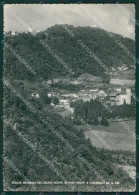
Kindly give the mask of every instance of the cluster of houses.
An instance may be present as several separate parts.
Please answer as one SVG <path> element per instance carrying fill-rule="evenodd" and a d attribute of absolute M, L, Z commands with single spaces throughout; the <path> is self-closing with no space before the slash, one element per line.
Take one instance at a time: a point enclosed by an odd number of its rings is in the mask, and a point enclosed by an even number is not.
<path fill-rule="evenodd" d="M 117 105 L 123 105 L 124 103 L 129 104 L 131 104 L 131 95 L 132 97 L 131 89 L 129 88 L 127 88 L 123 90 L 120 88 L 116 88 L 115 91 L 110 92 L 109 96 L 109 100 L 107 101 L 106 102 L 106 103 L 112 105 L 110 106 Z"/>
<path fill-rule="evenodd" d="M 132 97 L 131 89 L 129 88 L 124 88 L 118 87 L 116 88 L 104 90 L 95 88 L 94 89 L 86 90 L 81 90 L 75 93 L 61 93 L 59 97 L 58 96 L 59 102 L 56 106 L 54 103 L 51 103 L 51 107 L 52 106 L 56 109 L 66 109 L 70 111 L 72 113 L 74 113 L 74 107 L 73 109 L 70 105 L 71 102 L 75 102 L 81 100 L 85 101 L 83 102 L 89 101 L 92 99 L 94 100 L 98 98 L 102 100 L 104 100 L 105 104 L 107 104 L 111 106 L 116 105 L 123 105 L 124 103 L 129 104 L 131 104 L 131 95 Z M 34 98 L 40 98 L 40 95 L 37 93 L 33 93 L 30 95 Z M 48 97 L 54 97 L 55 95 L 54 93 L 50 92 L 48 92 Z"/>
<path fill-rule="evenodd" d="M 49 85 L 53 84 L 60 83 L 60 82 L 65 84 L 78 85 L 83 84 L 83 81 L 78 79 L 64 78 L 54 78 L 56 79 L 51 79 L 47 81 L 47 84 L 51 84 Z"/>
<path fill-rule="evenodd" d="M 23 32 L 21 31 L 8 31 L 10 32 L 6 32 L 5 35 L 6 36 L 15 36 L 21 34 L 19 33 L 23 33 Z M 27 31 L 24 31 L 25 34 L 26 33 L 36 34 L 40 32 L 39 30 L 35 31 L 34 32 L 32 26 L 31 23 L 28 27 Z"/>
<path fill-rule="evenodd" d="M 123 89 L 119 87 L 118 88 L 103 90 L 95 89 L 85 90 L 81 90 L 76 93 L 64 93 L 60 95 L 59 99 L 59 103 L 58 105 L 54 105 L 52 102 L 51 105 L 56 109 L 66 109 L 70 111 L 72 115 L 74 112 L 74 108 L 70 107 L 70 103 L 73 102 L 80 101 L 78 100 L 83 100 L 84 102 L 89 101 L 92 99 L 96 99 L 99 98 L 102 100 L 104 100 L 104 103 L 110 105 L 110 106 L 117 105 L 123 105 L 124 103 L 129 104 L 131 104 L 131 90 L 132 89 L 128 88 Z M 54 96 L 53 95 L 53 93 L 49 92 L 48 95 L 50 97 Z"/>
<path fill-rule="evenodd" d="M 94 76 L 87 74 L 83 74 L 82 76 L 77 79 L 76 78 L 70 79 L 72 78 L 58 78 L 47 80 L 47 84 L 49 84 L 49 85 L 58 83 L 65 84 L 79 85 L 81 86 L 78 91 L 74 92 L 69 92 L 66 90 L 60 90 L 59 88 L 59 95 L 57 98 L 59 99 L 59 103 L 55 104 L 51 101 L 51 106 L 53 106 L 55 110 L 59 111 L 62 110 L 66 110 L 72 114 L 70 115 L 74 114 L 74 109 L 75 108 L 71 107 L 71 103 L 74 102 L 81 100 L 85 102 L 92 100 L 91 99 L 96 100 L 94 99 L 99 99 L 103 100 L 105 105 L 106 104 L 110 106 L 128 104 L 129 106 L 132 102 L 132 96 L 131 89 L 134 85 L 134 80 L 128 80 L 120 78 L 111 78 L 109 84 L 105 84 L 105 85 L 101 82 L 98 81 L 101 79 L 99 79 Z M 52 92 L 48 92 L 48 97 L 53 97 L 57 95 Z M 39 98 L 39 94 L 32 94 L 32 98 L 33 97 Z M 123 65 L 122 70 L 126 70 L 127 68 L 128 67 L 124 66 Z M 127 86 L 126 88 L 122 85 L 127 84 L 128 88 Z M 88 80 L 84 79 L 88 76 Z M 86 89 L 85 85 L 86 86 L 88 87 Z"/>

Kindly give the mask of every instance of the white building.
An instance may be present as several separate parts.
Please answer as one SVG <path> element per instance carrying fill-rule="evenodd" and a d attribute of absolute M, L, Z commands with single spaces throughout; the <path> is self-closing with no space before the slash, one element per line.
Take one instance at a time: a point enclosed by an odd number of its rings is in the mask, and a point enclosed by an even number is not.
<path fill-rule="evenodd" d="M 120 92 L 121 92 L 121 88 L 114 88 L 115 91 Z"/>
<path fill-rule="evenodd" d="M 55 108 L 58 109 L 65 109 L 64 105 L 60 105 L 62 104 L 58 105 L 54 105 Z M 52 102 L 51 104 L 53 104 Z"/>
<path fill-rule="evenodd" d="M 15 32 L 11 32 L 11 35 L 15 36 L 17 34 Z"/>
<path fill-rule="evenodd" d="M 77 98 L 79 96 L 75 94 L 70 94 L 70 97 Z"/>
<path fill-rule="evenodd" d="M 35 98 L 40 98 L 39 94 L 37 93 L 31 93 L 31 96 Z"/>
<path fill-rule="evenodd" d="M 108 95 L 102 90 L 100 90 L 97 94 L 97 95 L 102 97 L 106 97 Z"/>
<path fill-rule="evenodd" d="M 51 106 L 55 106 L 55 104 L 54 103 L 50 103 Z"/>
<path fill-rule="evenodd" d="M 119 97 L 119 103 L 120 105 L 124 104 L 124 100 L 126 103 L 127 104 L 131 104 L 131 89 L 127 88 L 126 90 L 126 94 L 120 94 Z"/>
<path fill-rule="evenodd" d="M 59 102 L 60 104 L 64 104 L 70 102 L 68 100 L 64 99 L 60 99 Z"/>
<path fill-rule="evenodd" d="M 82 100 L 85 102 L 90 101 L 91 98 L 88 96 L 84 96 L 83 98 L 82 96 Z"/>
<path fill-rule="evenodd" d="M 121 92 L 116 92 L 115 94 L 115 92 L 110 94 L 109 97 L 110 95 L 110 100 L 113 101 L 115 101 L 115 104 L 118 105 L 123 105 L 125 101 L 126 104 L 131 104 L 131 89 L 127 88 L 126 87 L 126 92 L 123 92 L 119 91 Z"/>
<path fill-rule="evenodd" d="M 52 84 L 52 81 L 50 80 L 47 81 L 48 84 Z"/>
<path fill-rule="evenodd" d="M 14 36 L 19 34 L 19 32 L 11 32 L 11 35 Z"/>
<path fill-rule="evenodd" d="M 74 112 L 74 108 L 70 107 L 69 109 L 73 115 Z"/>
<path fill-rule="evenodd" d="M 65 109 L 69 109 L 70 107 L 70 105 L 69 100 L 65 99 L 60 99 L 59 101 L 59 105 L 63 106 Z"/>
<path fill-rule="evenodd" d="M 52 93 L 48 93 L 48 97 L 52 97 Z"/>
<path fill-rule="evenodd" d="M 97 89 L 91 89 L 90 92 L 97 92 L 99 90 Z"/>

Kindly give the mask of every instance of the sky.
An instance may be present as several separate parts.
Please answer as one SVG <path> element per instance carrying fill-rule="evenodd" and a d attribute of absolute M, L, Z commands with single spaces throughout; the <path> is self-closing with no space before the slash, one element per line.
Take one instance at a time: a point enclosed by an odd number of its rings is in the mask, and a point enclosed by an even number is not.
<path fill-rule="evenodd" d="M 22 32 L 24 31 L 28 31 L 29 25 L 31 24 L 33 31 L 42 31 L 56 24 L 67 24 L 75 26 L 85 26 L 98 27 L 123 36 L 128 38 L 135 39 L 135 9 L 134 4 L 10 4 L 6 4 L 4 7 L 4 32 L 13 31 L 13 32 L 18 31 Z"/>

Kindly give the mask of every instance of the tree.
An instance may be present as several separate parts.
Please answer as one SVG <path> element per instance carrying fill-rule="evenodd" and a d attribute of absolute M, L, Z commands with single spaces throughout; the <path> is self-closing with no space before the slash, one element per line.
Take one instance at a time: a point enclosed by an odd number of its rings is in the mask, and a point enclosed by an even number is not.
<path fill-rule="evenodd" d="M 103 116 L 101 121 L 101 125 L 108 126 L 109 126 L 109 123 L 107 119 Z"/>
<path fill-rule="evenodd" d="M 122 105 L 126 105 L 126 102 L 124 98 L 124 104 Z"/>
<path fill-rule="evenodd" d="M 56 105 L 59 104 L 59 99 L 57 97 L 53 97 L 51 101 L 53 103 Z"/>
<path fill-rule="evenodd" d="M 44 99 L 46 104 L 50 104 L 51 102 L 51 97 L 50 99 L 47 95 L 45 98 L 46 99 Z"/>
<path fill-rule="evenodd" d="M 95 125 L 98 125 L 99 123 L 98 118 L 96 116 L 93 121 L 94 126 Z"/>

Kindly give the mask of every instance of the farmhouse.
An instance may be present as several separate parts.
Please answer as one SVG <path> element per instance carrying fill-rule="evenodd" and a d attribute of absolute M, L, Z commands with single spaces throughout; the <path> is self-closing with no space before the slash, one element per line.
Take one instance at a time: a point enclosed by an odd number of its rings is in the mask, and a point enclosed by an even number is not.
<path fill-rule="evenodd" d="M 121 88 L 114 88 L 115 91 L 120 92 L 121 90 Z"/>
<path fill-rule="evenodd" d="M 37 93 L 31 93 L 31 96 L 35 98 L 40 98 L 40 95 Z"/>

